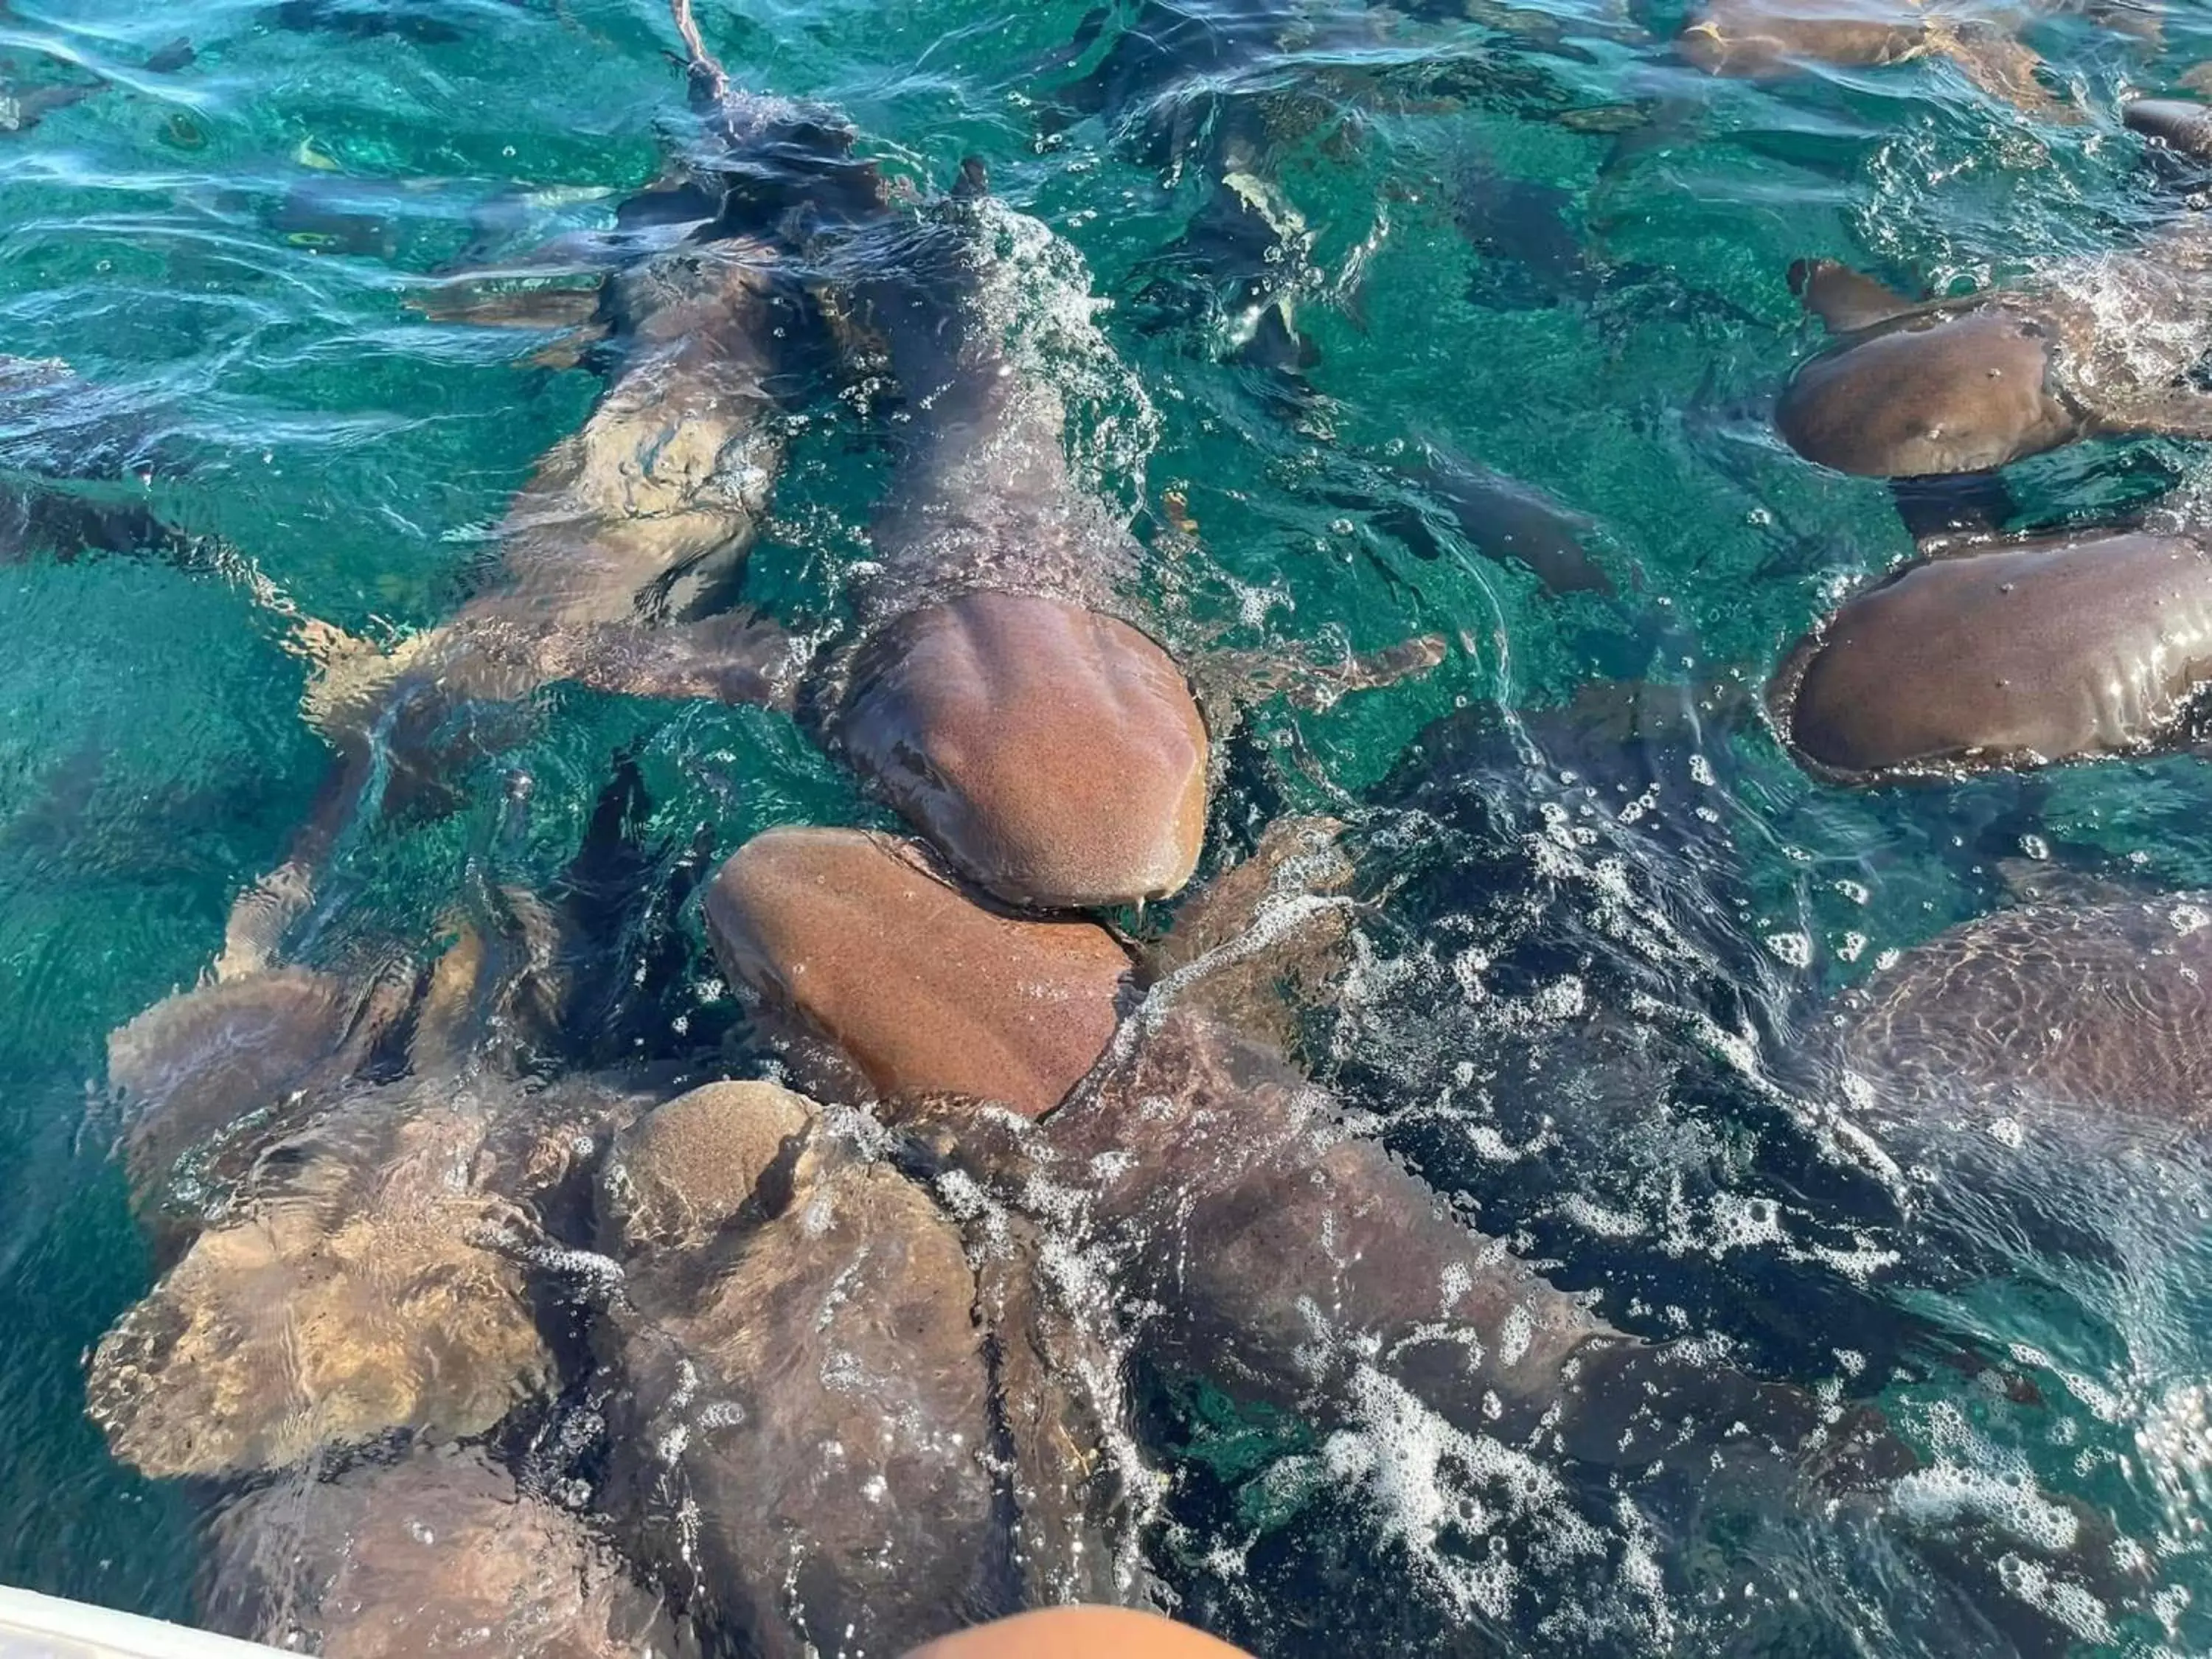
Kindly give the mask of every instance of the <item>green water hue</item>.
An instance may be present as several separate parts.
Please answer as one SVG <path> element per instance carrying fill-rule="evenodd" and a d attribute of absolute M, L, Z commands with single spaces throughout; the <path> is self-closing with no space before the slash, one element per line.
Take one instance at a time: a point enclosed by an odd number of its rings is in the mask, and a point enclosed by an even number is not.
<path fill-rule="evenodd" d="M 1811 342 L 1783 279 L 1792 258 L 1826 253 L 1936 286 L 2018 274 L 2032 259 L 2112 245 L 2165 210 L 2112 98 L 2212 54 L 2212 21 L 2177 6 L 2160 53 L 2072 18 L 2034 36 L 2094 116 L 2081 127 L 2032 126 L 1936 64 L 1750 86 L 1707 82 L 1669 55 L 1670 9 L 1550 8 L 1571 52 L 1468 20 L 1376 15 L 1370 39 L 1293 43 L 1259 78 L 1319 87 L 1324 113 L 1284 134 L 1277 176 L 1312 232 L 1316 407 L 1289 419 L 1196 322 L 1155 325 L 1141 298 L 1207 185 L 1163 180 L 1092 119 L 1044 141 L 1038 114 L 1086 5 L 742 0 L 702 9 L 708 34 L 743 82 L 841 106 L 898 172 L 940 185 L 978 152 L 998 191 L 1079 250 L 1109 308 L 1100 323 L 1159 420 L 1157 447 L 1104 481 L 1132 501 L 1183 490 L 1204 550 L 1154 583 L 1188 592 L 1190 635 L 1259 646 L 1341 635 L 1361 649 L 1434 630 L 1458 642 L 1435 676 L 1315 715 L 1263 709 L 1255 724 L 1285 806 L 1340 808 L 1382 780 L 1422 728 L 1460 704 L 1552 705 L 1599 677 L 1757 684 L 1838 586 L 1901 558 L 1909 545 L 1881 487 L 1817 472 L 1771 438 L 1762 402 Z M 434 623 L 468 587 L 511 492 L 591 404 L 592 379 L 518 365 L 514 339 L 424 325 L 400 304 L 409 281 L 462 254 L 472 210 L 520 185 L 547 236 L 653 179 L 683 100 L 663 14 L 647 0 L 495 0 L 398 9 L 451 27 L 362 35 L 284 29 L 250 0 L 145 6 L 30 0 L 0 23 L 0 75 L 19 87 L 68 77 L 56 53 L 111 69 L 116 87 L 0 142 L 0 352 L 53 357 L 156 410 L 179 476 L 155 488 L 170 519 L 236 549 L 301 611 L 369 637 Z M 222 574 L 112 556 L 0 564 L 0 1580 L 173 1617 L 190 1612 L 191 1498 L 119 1470 L 82 1416 L 82 1355 L 149 1274 L 107 1152 L 116 1128 L 101 1092 L 106 1034 L 208 966 L 231 897 L 276 860 L 321 772 L 284 618 Z M 1778 946 L 1777 976 L 1829 988 L 1993 900 L 1984 826 L 2027 811 L 2050 842 L 2163 887 L 2212 883 L 2212 775 L 2188 758 L 1866 799 L 1818 788 L 1747 718 L 1728 738 L 1752 940 L 1804 935 L 1802 972 Z M 2150 1584 L 2204 1596 L 2202 1492 L 2170 1493 L 2125 1461 L 2143 1407 L 2212 1367 L 2212 1319 L 2188 1290 L 2202 1248 L 2185 1204 L 2159 1217 L 2156 1252 L 2033 1297 L 1997 1285 L 1871 1287 L 2026 1357 L 2048 1409 L 2032 1421 L 1960 1382 L 1920 1389 L 1899 1409 L 1941 1445 L 1948 1409 L 2027 1454 L 2045 1488 L 2106 1507 L 2154 1559 Z M 662 835 L 730 846 L 779 821 L 859 822 L 872 809 L 781 716 L 556 692 L 508 757 L 536 780 L 524 874 L 549 878 L 572 849 L 618 752 L 636 759 Z M 1598 520 L 1620 599 L 1547 596 L 1528 572 L 1459 556 L 1424 563 L 1326 491 L 1335 468 L 1377 465 L 1419 440 L 1442 441 Z M 884 475 L 829 409 L 799 442 L 752 576 L 754 596 L 793 613 L 830 605 Z M 497 811 L 494 787 L 455 817 L 368 837 L 349 860 L 345 928 L 423 934 Z M 1454 218 L 1470 171 L 1557 187 L 1595 283 L 1584 292 L 1518 298 Z M 1310 1505 L 1301 1434 L 1245 1423 L 1200 1394 L 1191 1479 L 1224 1483 L 1238 1526 L 1263 1534 Z M 2015 469 L 2028 513 L 2084 516 L 2136 498 L 2198 463 L 2183 446 L 2148 443 L 2071 451 Z M 1195 1604 L 1231 1627 L 1245 1614 L 1188 1537 L 1175 1545 Z M 2138 1611 L 2124 1639 L 2203 1651 L 2204 1613 L 2176 1602 L 2172 1635 Z M 198 55 L 173 75 L 132 70 L 179 34 Z M 1568 109 L 1627 111 L 1620 135 L 1552 118 Z M 1421 1575 L 1353 1525 L 1380 1573 Z M 1832 1612 L 1805 1650 L 1830 1651 L 1856 1615 Z"/>

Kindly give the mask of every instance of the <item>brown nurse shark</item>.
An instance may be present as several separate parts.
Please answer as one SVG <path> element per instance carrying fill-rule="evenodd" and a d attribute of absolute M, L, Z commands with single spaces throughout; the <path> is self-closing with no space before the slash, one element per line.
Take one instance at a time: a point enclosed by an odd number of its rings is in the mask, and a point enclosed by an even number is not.
<path fill-rule="evenodd" d="M 2212 398 L 2186 379 L 2212 343 L 2212 235 L 2192 220 L 2170 229 L 2136 252 L 2057 262 L 2028 283 L 1947 299 L 1915 302 L 1832 261 L 1802 262 L 1790 271 L 1792 285 L 1829 328 L 1835 343 L 1797 369 L 1776 409 L 1780 434 L 1801 455 L 1839 471 L 1875 477 L 1912 477 L 1985 471 L 2082 439 L 2143 433 L 2212 437 Z"/>
<path fill-rule="evenodd" d="M 845 251 L 846 289 L 866 326 L 881 339 L 908 406 L 927 414 L 906 442 L 896 481 L 873 529 L 878 564 L 856 592 L 867 639 L 851 661 L 849 685 L 827 724 L 834 743 L 963 874 L 1004 901 L 1047 909 L 1146 901 L 1178 891 L 1194 871 L 1202 839 L 1210 757 L 1207 731 L 1186 671 L 1148 635 L 1131 591 L 1145 556 L 1128 524 L 1069 463 L 1070 415 L 1061 387 L 1009 337 L 1009 315 L 1018 309 L 1020 221 L 984 196 L 972 166 L 960 191 L 880 240 L 863 236 Z M 1442 657 L 1441 641 L 1427 639 L 1347 663 L 1275 665 L 1336 694 L 1425 672 Z M 1245 694 L 1273 690 L 1265 669 L 1240 670 Z"/>
<path fill-rule="evenodd" d="M 739 610 L 696 615 L 750 550 L 784 449 L 774 389 L 779 336 L 790 332 L 801 298 L 766 244 L 730 240 L 665 248 L 612 274 L 593 301 L 613 326 L 610 382 L 580 432 L 553 447 L 513 501 L 501 532 L 501 578 L 444 623 L 383 654 L 325 633 L 307 641 L 325 663 L 308 695 L 307 713 L 338 752 L 319 800 L 280 868 L 250 890 L 234 909 L 219 974 L 228 978 L 265 966 L 313 894 L 341 833 L 372 802 L 388 806 L 439 793 L 473 740 L 453 717 L 471 704 L 512 702 L 559 678 L 634 695 L 773 703 L 787 700 L 800 661 L 783 632 Z"/>
<path fill-rule="evenodd" d="M 1807 769 L 1832 782 L 1869 784 L 2160 751 L 2185 745 L 2212 669 L 2212 549 L 2186 515 L 2164 512 L 2139 526 L 1941 544 L 1844 602 L 1794 647 L 1768 689 L 1771 719 Z"/>
<path fill-rule="evenodd" d="M 521 1484 L 477 1448 L 419 1448 L 396 1463 L 361 1462 L 332 1478 L 290 1477 L 234 1497 L 214 1521 L 203 1577 L 199 1616 L 209 1626 L 284 1650 L 317 1653 L 324 1659 L 413 1659 L 447 1652 L 496 1653 L 502 1659 L 686 1659 L 698 1650 L 586 1520 Z"/>
<path fill-rule="evenodd" d="M 1010 902 L 1054 908 L 1140 901 L 1176 891 L 1194 869 L 1202 837 L 1210 754 L 1206 729 L 1185 673 L 1155 641 L 1117 615 L 1143 554 L 1127 525 L 1070 465 L 1067 404 L 1048 372 L 1010 343 L 1008 307 L 1023 271 L 993 245 L 1007 228 L 995 203 L 972 196 L 941 203 L 879 240 L 862 239 L 844 252 L 848 289 L 867 328 L 880 339 L 915 422 L 872 537 L 878 565 L 855 592 L 866 637 L 828 726 L 836 745 L 965 874 Z"/>
<path fill-rule="evenodd" d="M 1766 79 L 1798 72 L 1809 64 L 1870 69 L 1931 58 L 1952 60 L 1979 88 L 2026 112 L 2048 119 L 2078 121 L 2081 114 L 2061 102 L 2036 79 L 2042 60 L 2018 35 L 2024 20 L 2019 8 L 1978 0 L 1940 0 L 1923 5 L 1907 0 L 1703 0 L 1676 43 L 1684 58 L 1712 74 Z"/>
<path fill-rule="evenodd" d="M 623 1277 L 597 1340 L 618 1388 L 608 1405 L 614 1450 L 606 1502 L 640 1554 L 676 1589 L 693 1621 L 762 1656 L 892 1653 L 972 1618 L 1078 1594 L 1113 1595 L 1109 1550 L 1054 1521 L 1054 1496 L 1082 1476 L 1084 1431 L 1025 1358 L 1044 1334 L 980 1284 L 958 1226 L 930 1194 L 870 1149 L 869 1126 L 766 1083 L 714 1084 L 662 1105 L 618 1139 L 603 1179 L 602 1247 L 621 1262 Z M 1041 1438 L 1027 1430 L 1033 1413 L 1053 1425 Z"/>
<path fill-rule="evenodd" d="M 260 1012 L 221 986 L 189 1026 L 183 1046 L 161 1049 L 180 1064 L 184 1084 L 151 1096 L 132 1150 L 148 1205 L 172 1200 L 162 1219 L 189 1241 L 152 1291 L 119 1320 L 91 1356 L 88 1407 L 118 1456 L 152 1476 L 213 1474 L 275 1468 L 401 1431 L 435 1442 L 481 1435 L 550 1382 L 553 1362 L 538 1325 L 526 1260 L 545 1237 L 542 1216 L 597 1134 L 650 1103 L 622 1082 L 582 1078 L 531 1089 L 488 1044 L 487 1031 L 523 1030 L 532 971 L 467 929 L 434 969 L 412 1023 L 408 1073 L 392 1081 L 357 1075 L 346 1036 L 319 1057 L 305 1033 L 353 1031 L 346 1002 L 311 984 L 289 990 L 272 1018 L 283 1039 L 238 1064 L 181 1065 L 258 1026 Z M 216 1122 L 213 1103 L 228 1097 L 233 1117 Z M 198 1225 L 191 1231 L 177 1198 L 188 1197 Z M 281 976 L 245 982 L 258 992 Z"/>
<path fill-rule="evenodd" d="M 705 900 L 708 930 L 724 970 L 848 1061 L 866 1090 L 886 1097 L 945 1091 L 996 1099 L 1032 1116 L 1050 1110 L 1093 1064 L 1114 1032 L 1120 993 L 1133 968 L 1128 952 L 1103 928 L 1083 920 L 1041 921 L 1006 914 L 963 893 L 917 848 L 886 836 L 836 829 L 775 829 L 750 841 L 719 871 Z M 822 1066 L 818 1052 L 801 1061 Z"/>
<path fill-rule="evenodd" d="M 2212 106 L 2188 100 L 2161 98 L 2143 98 L 2130 101 L 2123 106 L 2123 118 L 2128 127 L 2185 155 L 2212 160 Z"/>
<path fill-rule="evenodd" d="M 1460 1430 L 1557 1449 L 1589 1464 L 1644 1464 L 1675 1443 L 1683 1411 L 1698 1411 L 1700 1455 L 1735 1444 L 1794 1459 L 1822 1437 L 1817 1412 L 1799 1395 L 1627 1338 L 1466 1223 L 1373 1140 L 1363 1137 L 1251 1021 L 1249 959 L 1287 939 L 1301 963 L 1328 951 L 1329 933 L 1283 926 L 1302 911 L 1271 878 L 1202 919 L 1223 944 L 1188 960 L 1167 957 L 1165 975 L 1060 1104 L 1040 1119 L 1028 1103 L 916 1091 L 884 1109 L 924 1171 L 986 1220 L 1022 1216 L 1054 1241 L 1055 1260 L 1090 1262 L 1054 1293 L 1087 1285 L 1066 1320 L 1091 1331 L 1122 1330 L 1152 1358 L 1329 1422 L 1403 1395 L 1438 1413 Z M 794 896 L 776 948 L 781 984 L 801 983 L 814 953 L 842 953 L 841 977 L 869 981 L 882 1028 L 904 1022 L 926 1039 L 945 1008 L 927 927 L 848 936 L 841 906 Z M 1007 1050 L 1053 1034 L 1023 1019 L 1024 969 L 983 965 L 964 1016 Z M 1062 990 L 1101 1022 L 1114 1011 L 1113 987 Z M 1255 929 L 1234 928 L 1238 908 L 1255 918 Z"/>
<path fill-rule="evenodd" d="M 2027 1131 L 2055 1125 L 2199 1132 L 2212 1120 L 2212 895 L 2197 892 L 2079 903 L 2054 900 L 2000 911 L 1956 927 L 1912 950 L 1841 999 L 1840 1059 L 1874 1089 L 1874 1108 L 1885 1117 L 1921 1120 L 1960 1116 L 1986 1127 L 2008 1118 Z"/>
<path fill-rule="evenodd" d="M 569 308 L 611 342 L 612 379 L 583 432 L 552 452 L 514 503 L 501 539 L 505 579 L 447 624 L 369 664 L 340 656 L 309 701 L 343 753 L 338 770 L 285 864 L 240 903 L 219 972 L 228 976 L 266 964 L 368 793 L 430 787 L 449 767 L 453 711 L 468 701 L 508 702 L 558 677 L 646 695 L 784 703 L 809 668 L 805 713 L 964 874 L 1008 902 L 1049 908 L 1144 901 L 1179 889 L 1199 856 L 1211 754 L 1206 726 L 1182 667 L 1122 611 L 1142 554 L 1127 523 L 1070 465 L 1068 408 L 1048 363 L 1010 342 L 1010 299 L 1024 276 L 1014 217 L 982 198 L 976 168 L 956 196 L 914 214 L 892 210 L 888 186 L 833 117 L 732 89 L 680 4 L 675 16 L 717 142 L 628 234 L 573 255 L 581 264 L 658 248 L 592 290 L 521 290 L 510 305 L 534 324 Z M 855 589 L 858 639 L 808 665 L 780 630 L 742 611 L 690 615 L 718 598 L 752 536 L 784 447 L 771 383 L 793 336 L 814 320 L 825 310 L 871 374 L 889 367 L 902 393 L 908 437 Z M 1347 690 L 1432 666 L 1440 641 L 1313 671 Z"/>

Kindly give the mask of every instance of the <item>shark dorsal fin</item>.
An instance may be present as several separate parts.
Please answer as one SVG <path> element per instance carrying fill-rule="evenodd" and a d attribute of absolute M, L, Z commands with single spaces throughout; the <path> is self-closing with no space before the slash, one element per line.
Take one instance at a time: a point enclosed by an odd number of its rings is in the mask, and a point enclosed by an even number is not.
<path fill-rule="evenodd" d="M 1787 274 L 1792 292 L 1798 295 L 1808 312 L 1820 317 L 1832 333 L 1846 333 L 1868 327 L 1915 308 L 1919 302 L 1900 295 L 1875 279 L 1831 259 L 1797 260 Z"/>

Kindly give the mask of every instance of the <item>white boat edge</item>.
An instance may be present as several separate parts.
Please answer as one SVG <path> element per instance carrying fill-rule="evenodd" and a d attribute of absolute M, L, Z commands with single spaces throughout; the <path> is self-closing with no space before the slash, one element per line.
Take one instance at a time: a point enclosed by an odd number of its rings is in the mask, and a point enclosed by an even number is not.
<path fill-rule="evenodd" d="M 118 1611 L 0 1585 L 0 1659 L 262 1659 L 283 1650 Z"/>

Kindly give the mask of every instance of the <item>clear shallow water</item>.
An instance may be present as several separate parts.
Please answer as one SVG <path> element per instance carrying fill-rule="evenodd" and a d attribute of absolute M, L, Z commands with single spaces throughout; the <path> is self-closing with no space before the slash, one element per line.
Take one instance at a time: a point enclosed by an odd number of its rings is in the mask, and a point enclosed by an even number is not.
<path fill-rule="evenodd" d="M 1908 550 L 1885 489 L 1803 465 L 1771 436 L 1765 401 L 1813 341 L 1783 278 L 1792 258 L 1825 253 L 1941 288 L 2124 240 L 2171 201 L 2113 114 L 2114 93 L 2212 57 L 2212 24 L 2177 9 L 2160 52 L 2072 18 L 2033 36 L 2093 118 L 2080 127 L 2029 125 L 1939 64 L 1753 84 L 1710 81 L 1673 58 L 1674 9 L 1412 16 L 1322 7 L 1212 85 L 1272 116 L 1273 170 L 1312 236 L 1298 318 L 1319 351 L 1303 408 L 1236 362 L 1170 254 L 1210 186 L 1124 141 L 1143 111 L 1067 121 L 1048 112 L 1085 7 L 714 6 L 703 21 L 742 81 L 840 105 L 900 170 L 939 185 L 979 152 L 998 191 L 1079 252 L 1127 375 L 1073 362 L 1101 482 L 1133 503 L 1182 491 L 1202 548 L 1152 570 L 1152 597 L 1182 595 L 1190 641 L 1387 642 L 1431 629 L 1458 643 L 1436 675 L 1316 714 L 1263 708 L 1233 746 L 1212 857 L 1285 810 L 1348 812 L 1378 890 L 1361 972 L 1314 1040 L 1320 1065 L 1437 1183 L 1632 1329 L 1717 1332 L 1750 1364 L 1880 1401 L 1937 1471 L 1904 1504 L 1924 1521 L 1962 1503 L 2033 1530 L 2054 1503 L 2085 1504 L 2140 1569 L 2071 1621 L 2120 1651 L 2207 1650 L 2202 1389 L 2212 1382 L 2203 1171 L 2148 1158 L 2084 1170 L 2022 1156 L 1903 1212 L 1826 1130 L 1831 1087 L 1790 1057 L 1819 1000 L 2002 895 L 1999 861 L 2038 847 L 2153 890 L 2212 883 L 2212 780 L 2189 758 L 1856 797 L 1812 784 L 1753 716 L 1716 714 L 1693 742 L 1621 749 L 1542 716 L 1597 680 L 1756 685 L 1838 588 Z M 509 495 L 592 398 L 590 376 L 519 367 L 514 338 L 424 325 L 400 305 L 410 281 L 486 243 L 516 249 L 594 216 L 654 177 L 682 94 L 658 4 L 393 3 L 392 30 L 292 30 L 261 5 L 22 7 L 0 24 L 0 75 L 21 89 L 107 72 L 115 86 L 0 142 L 0 352 L 64 358 L 150 428 L 164 516 L 234 549 L 300 611 L 368 635 L 433 623 L 470 587 Z M 276 860 L 322 770 L 283 614 L 239 574 L 120 556 L 0 563 L 0 1580 L 186 1617 L 196 1496 L 120 1470 L 82 1416 L 82 1356 L 150 1273 L 108 1154 L 106 1033 L 206 968 L 234 893 Z M 1991 1565 L 1981 1626 L 1895 1544 L 1916 1525 L 1728 1516 L 1644 1576 L 1631 1521 L 1584 1548 L 1550 1516 L 1458 1507 L 1467 1471 L 1403 1426 L 1335 1446 L 1163 1378 L 1144 1397 L 1152 1443 L 1176 1480 L 1152 1554 L 1194 1618 L 1261 1650 L 1975 1652 L 2031 1640 L 2004 1607 L 2054 1592 Z M 560 689 L 507 757 L 536 781 L 520 877 L 554 878 L 622 755 L 636 765 L 660 872 L 779 821 L 865 822 L 874 809 L 781 717 Z M 1590 515 L 1617 596 L 1554 595 L 1450 538 L 1424 560 L 1360 497 L 1421 442 L 1443 444 Z M 884 474 L 830 402 L 799 441 L 747 592 L 795 617 L 830 610 Z M 459 814 L 362 838 L 325 938 L 422 935 L 499 815 L 489 767 Z M 2185 446 L 2151 442 L 2075 448 L 2013 470 L 2024 519 L 2095 516 L 2156 493 L 2196 464 Z M 702 1049 L 731 1018 L 688 913 L 693 963 L 673 1000 Z M 0 464 L 50 465 L 57 437 L 0 416 Z M 134 69 L 182 34 L 198 56 L 172 73 Z"/>

